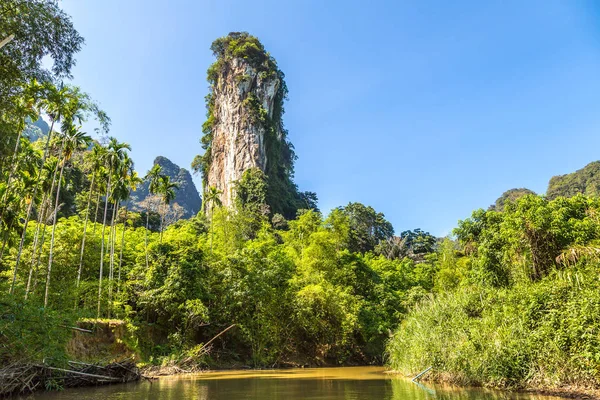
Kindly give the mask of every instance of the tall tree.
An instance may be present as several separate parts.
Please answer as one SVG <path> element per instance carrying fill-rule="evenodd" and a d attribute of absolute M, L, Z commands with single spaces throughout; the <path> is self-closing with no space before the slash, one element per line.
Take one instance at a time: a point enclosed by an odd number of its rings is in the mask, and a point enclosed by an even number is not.
<path fill-rule="evenodd" d="M 79 263 L 76 285 L 77 288 L 79 288 L 81 277 L 85 247 L 87 226 L 89 219 L 90 206 L 95 187 L 93 186 L 98 175 L 104 166 L 103 165 L 104 158 L 106 157 L 106 149 L 98 144 L 96 143 L 93 147 L 91 152 L 88 154 L 90 165 L 91 181 L 85 213 L 85 217 Z"/>
<path fill-rule="evenodd" d="M 160 176 L 159 188 L 159 192 L 164 206 L 164 210 L 161 214 L 160 239 L 161 244 L 164 227 L 165 216 L 168 211 L 168 208 L 171 202 L 175 199 L 176 195 L 175 190 L 179 189 L 179 184 L 171 181 L 170 177 L 165 175 Z"/>
<path fill-rule="evenodd" d="M 0 49 L 0 66 L 2 66 L 0 76 L 0 124 L 2 132 L 0 136 L 0 160 L 8 160 L 7 152 L 19 142 L 15 139 L 23 132 L 18 127 L 24 119 L 21 99 L 27 92 L 31 81 L 36 80 L 46 84 L 70 77 L 70 72 L 75 63 L 75 55 L 80 49 L 84 40 L 74 28 L 69 16 L 62 11 L 55 0 L 2 0 L 0 4 L 0 41 L 12 35 L 13 40 Z"/>
<path fill-rule="evenodd" d="M 61 187 L 61 183 L 66 163 L 68 162 L 76 151 L 89 147 L 92 139 L 85 133 L 80 131 L 78 127 L 64 125 L 63 129 L 67 128 L 68 129 L 64 135 L 63 144 L 63 151 L 55 203 L 53 219 L 52 221 L 53 225 L 50 244 L 49 258 L 48 265 L 46 282 L 44 300 L 44 307 L 47 307 L 48 303 L 49 290 L 53 261 L 55 237 Z"/>
<path fill-rule="evenodd" d="M 366 252 L 374 250 L 379 243 L 390 238 L 394 232 L 392 225 L 385 218 L 384 214 L 376 212 L 372 207 L 355 202 L 351 203 L 344 207 L 338 209 L 348 216 L 350 224 L 349 249 L 355 252 Z"/>
<path fill-rule="evenodd" d="M 97 311 L 97 318 L 100 318 L 101 307 L 102 285 L 104 261 L 106 222 L 111 191 L 111 182 L 114 174 L 120 167 L 126 155 L 126 151 L 131 149 L 130 145 L 126 143 L 120 143 L 114 138 L 110 138 L 109 141 L 106 158 L 106 164 L 108 172 L 107 179 L 102 231 L 99 277 Z"/>
<path fill-rule="evenodd" d="M 222 206 L 221 197 L 222 192 L 215 187 L 210 187 L 205 193 L 203 201 L 203 208 L 204 206 L 208 207 L 210 222 L 209 220 L 210 228 L 210 249 L 212 254 L 213 230 L 213 219 L 214 207 L 217 206 L 219 207 Z"/>
<path fill-rule="evenodd" d="M 115 184 L 112 192 L 111 199 L 113 201 L 114 205 L 110 236 L 110 253 L 109 276 L 108 299 L 110 306 L 112 303 L 112 299 L 114 280 L 114 274 L 116 238 L 116 233 L 117 219 L 120 203 L 128 199 L 130 192 L 130 176 L 135 173 L 133 170 L 133 161 L 126 153 L 117 168 L 115 176 Z M 108 310 L 110 318 L 111 306 Z"/>
<path fill-rule="evenodd" d="M 123 220 L 123 226 L 122 233 L 120 250 L 118 271 L 117 286 L 117 294 L 120 290 L 121 276 L 121 271 L 123 259 L 123 252 L 125 244 L 125 235 L 127 227 L 128 214 L 128 210 L 127 203 L 125 203 L 125 212 Z M 132 164 L 128 175 L 126 180 L 127 192 L 125 199 L 127 199 L 131 196 L 131 192 L 135 190 L 143 181 L 137 174 L 133 169 L 133 164 Z"/>
<path fill-rule="evenodd" d="M 42 179 L 42 171 L 50 150 L 50 145 L 53 135 L 53 131 L 55 123 L 61 120 L 61 115 L 68 113 L 70 103 L 74 102 L 79 93 L 78 88 L 64 87 L 58 88 L 51 84 L 45 84 L 45 97 L 42 102 L 42 106 L 51 119 L 51 123 L 50 130 L 47 137 L 43 156 L 40 162 L 39 171 L 36 184 L 32 198 L 35 199 L 29 205 L 27 211 L 15 264 L 13 271 L 13 278 L 10 289 L 10 295 L 14 292 L 19 264 L 21 258 L 29 221 L 35 205 L 35 200 L 38 188 Z"/>
<path fill-rule="evenodd" d="M 144 178 L 144 179 L 149 181 L 149 192 L 154 195 L 158 193 L 160 183 L 162 168 L 159 164 L 155 164 L 147 173 Z M 148 201 L 146 204 L 146 220 L 145 243 L 145 250 L 146 268 L 149 268 L 148 247 L 149 216 L 150 208 L 150 204 Z"/>

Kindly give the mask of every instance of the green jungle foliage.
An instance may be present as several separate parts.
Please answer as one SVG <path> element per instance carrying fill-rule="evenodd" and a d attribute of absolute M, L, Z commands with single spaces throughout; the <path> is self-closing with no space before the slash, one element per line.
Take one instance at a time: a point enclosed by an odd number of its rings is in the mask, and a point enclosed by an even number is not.
<path fill-rule="evenodd" d="M 597 162 L 576 173 L 552 179 L 547 198 L 510 190 L 492 210 L 476 210 L 470 218 L 459 222 L 452 239 L 439 240 L 418 229 L 397 235 L 383 214 L 361 203 L 351 203 L 324 216 L 317 211 L 315 193 L 298 193 L 292 181 L 294 155 L 281 121 L 286 91 L 282 73 L 257 39 L 245 33 L 233 33 L 212 43 L 217 61 L 209 71 L 209 82 L 216 84 L 231 57 L 242 58 L 266 77 L 282 79 L 275 115 L 270 120 L 252 98 L 248 98 L 249 116 L 268 127 L 270 167 L 246 171 L 236 186 L 237 200 L 234 209 L 222 208 L 216 188 L 208 188 L 204 199 L 208 214 L 174 222 L 172 204 L 180 186 L 156 164 L 145 176 L 152 201 L 141 213 L 129 211 L 127 201 L 140 183 L 126 145 L 111 137 L 97 144 L 81 128 L 86 118 L 96 118 L 105 134 L 111 121 L 80 88 L 54 82 L 70 73 L 75 54 L 83 41 L 54 0 L 8 1 L 0 3 L 0 38 L 14 32 L 16 40 L 0 52 L 0 230 L 0 362 L 64 362 L 71 333 L 67 328 L 86 318 L 86 325 L 101 318 L 119 318 L 127 328 L 127 346 L 146 362 L 182 362 L 213 366 L 232 362 L 261 366 L 309 364 L 381 363 L 385 348 L 392 368 L 411 374 L 433 365 L 433 377 L 459 383 L 515 388 L 529 386 L 600 385 L 600 283 L 597 276 L 600 259 L 600 199 L 594 196 Z M 206 171 L 215 120 L 211 94 L 207 99 L 209 114 L 202 141 L 207 153 L 193 162 L 196 169 Z M 29 125 L 44 114 L 51 122 L 42 136 Z M 231 325 L 207 352 L 202 345 Z M 55 68 L 46 71 L 40 61 L 50 55 Z M 273 140 L 279 132 L 285 140 Z"/>
<path fill-rule="evenodd" d="M 438 251 L 439 267 L 434 276 L 434 291 L 408 314 L 388 345 L 389 361 L 393 368 L 408 374 L 414 374 L 432 365 L 435 378 L 462 384 L 515 388 L 525 387 L 596 386 L 600 383 L 600 320 L 600 282 L 597 277 L 600 252 L 600 199 L 580 195 L 570 198 L 559 197 L 550 201 L 536 195 L 527 195 L 514 202 L 505 203 L 503 212 L 478 210 L 468 219 L 460 222 L 454 232 L 459 243 L 446 242 Z"/>
<path fill-rule="evenodd" d="M 13 295 L 7 298 L 33 308 L 63 315 L 73 315 L 74 306 L 79 317 L 108 317 L 126 319 L 137 327 L 140 352 L 145 360 L 188 356 L 199 346 L 230 324 L 237 324 L 212 354 L 212 362 L 235 361 L 260 366 L 297 362 L 314 364 L 356 362 L 381 362 L 385 341 L 401 316 L 416 299 L 415 294 L 432 286 L 433 264 L 418 264 L 408 258 L 391 260 L 371 253 L 350 252 L 346 247 L 353 230 L 348 217 L 336 209 L 326 220 L 314 211 L 307 211 L 288 223 L 287 231 L 275 229 L 257 206 L 247 203 L 234 211 L 216 207 L 211 219 L 198 218 L 180 221 L 166 229 L 161 238 L 159 233 L 148 233 L 144 227 L 132 228 L 129 220 L 117 218 L 112 227 L 88 221 L 85 246 L 80 273 L 78 268 L 85 221 L 82 215 L 58 220 L 53 243 L 46 239 L 35 250 L 34 243 L 38 227 L 48 236 L 55 226 L 32 222 L 27 235 Z M 8 293 L 18 247 L 11 244 L 2 257 L 2 293 Z M 103 285 L 99 300 L 99 267 L 104 258 Z M 48 284 L 50 247 L 54 249 L 51 279 Z M 153 332 L 152 341 L 145 335 L 150 326 Z M 43 307 L 47 284 L 48 292 L 47 306 Z M 19 354 L 1 354 L 8 359 Z M 123 218 L 125 210 L 120 209 L 117 214 Z"/>

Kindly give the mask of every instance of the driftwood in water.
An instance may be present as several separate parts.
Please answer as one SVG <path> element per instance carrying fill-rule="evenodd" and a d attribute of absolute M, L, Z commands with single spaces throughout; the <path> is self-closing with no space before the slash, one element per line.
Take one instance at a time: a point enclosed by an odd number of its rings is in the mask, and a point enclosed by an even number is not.
<path fill-rule="evenodd" d="M 0 368 L 0 396 L 21 393 L 28 393 L 46 388 L 61 388 L 89 386 L 112 383 L 122 383 L 140 380 L 142 376 L 139 370 L 132 361 L 117 363 L 112 363 L 104 366 L 74 362 L 69 362 L 69 369 L 34 364 L 14 365 Z"/>

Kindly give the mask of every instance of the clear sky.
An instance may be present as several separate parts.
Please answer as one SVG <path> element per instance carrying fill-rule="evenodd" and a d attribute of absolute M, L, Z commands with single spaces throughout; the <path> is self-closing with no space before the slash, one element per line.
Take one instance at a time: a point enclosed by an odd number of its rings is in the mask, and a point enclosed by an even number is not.
<path fill-rule="evenodd" d="M 317 191 L 323 212 L 352 201 L 360 201 L 384 213 L 398 232 L 419 227 L 436 235 L 445 235 L 476 208 L 489 206 L 505 189 L 526 187 L 543 194 L 550 176 L 571 172 L 600 157 L 600 14 L 594 1 L 539 0 L 521 1 L 388 1 L 266 0 L 244 1 L 216 0 L 66 0 L 61 3 L 87 41 L 78 58 L 74 81 L 101 103 L 113 120 L 111 135 L 131 144 L 138 171 L 143 174 L 158 154 L 188 169 L 194 156 L 202 152 L 199 141 L 205 116 L 204 97 L 208 91 L 206 70 L 213 60 L 209 47 L 213 40 L 232 31 L 247 31 L 259 38 L 284 71 L 290 93 L 284 120 L 297 153 L 296 180 L 301 190 Z"/>

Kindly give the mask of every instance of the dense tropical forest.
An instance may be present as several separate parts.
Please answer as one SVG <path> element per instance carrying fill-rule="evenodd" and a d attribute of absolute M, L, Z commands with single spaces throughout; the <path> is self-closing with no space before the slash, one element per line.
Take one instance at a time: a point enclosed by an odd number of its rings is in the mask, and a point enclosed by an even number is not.
<path fill-rule="evenodd" d="M 384 364 L 410 375 L 432 365 L 432 377 L 457 383 L 512 387 L 600 386 L 600 285 L 597 274 L 600 254 L 600 204 L 595 183 L 597 163 L 575 173 L 551 179 L 547 195 L 538 195 L 527 189 L 510 189 L 488 210 L 476 210 L 446 238 L 437 238 L 418 228 L 397 233 L 382 213 L 353 201 L 323 215 L 312 192 L 300 192 L 293 182 L 293 147 L 286 140 L 282 121 L 285 84 L 279 85 L 276 114 L 271 115 L 249 95 L 250 121 L 261 124 L 269 136 L 269 163 L 265 170 L 249 168 L 235 186 L 235 205 L 224 207 L 217 187 L 205 187 L 201 212 L 184 220 L 175 200 L 181 187 L 159 164 L 140 174 L 129 155 L 130 145 L 110 136 L 110 118 L 84 90 L 68 83 L 76 55 L 84 41 L 56 2 L 49 0 L 10 0 L 0 3 L 0 39 L 15 35 L 0 51 L 0 364 L 38 362 L 60 365 L 73 356 L 71 326 L 120 325 L 120 345 L 141 364 L 208 367 Z M 217 62 L 208 69 L 208 83 L 216 84 L 216 70 L 226 77 L 225 61 L 236 57 L 258 67 L 263 80 L 273 75 L 283 82 L 283 74 L 257 39 L 245 33 L 233 33 L 212 43 Z M 209 94 L 202 143 L 209 153 L 213 145 L 214 102 Z M 211 168 L 209 154 L 195 159 L 193 169 L 201 173 Z M 96 132 L 85 132 L 86 121 L 95 121 Z M 42 59 L 49 55 L 55 64 L 46 70 Z M 48 129 L 36 129 L 41 117 L 48 122 Z M 98 362 L 116 356 L 98 353 Z M 226 330 L 209 348 L 203 345 Z M 145 199 L 132 206 L 131 197 Z"/>

